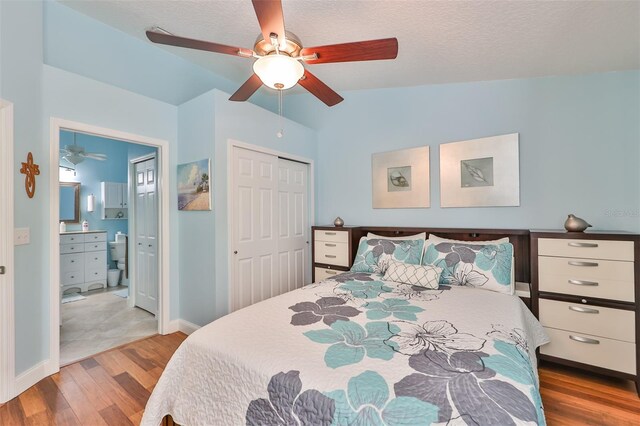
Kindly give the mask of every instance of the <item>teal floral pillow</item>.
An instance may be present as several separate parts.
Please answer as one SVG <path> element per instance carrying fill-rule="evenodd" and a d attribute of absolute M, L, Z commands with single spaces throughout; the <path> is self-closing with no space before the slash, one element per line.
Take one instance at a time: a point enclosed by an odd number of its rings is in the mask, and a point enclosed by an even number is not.
<path fill-rule="evenodd" d="M 432 265 L 443 269 L 440 278 L 440 284 L 460 285 L 475 287 L 507 294 L 514 294 L 514 285 L 512 276 L 513 262 L 513 245 L 507 242 L 499 243 L 476 244 L 463 242 L 445 241 L 427 241 L 427 246 L 422 261 L 422 265 Z"/>
<path fill-rule="evenodd" d="M 352 272 L 364 272 L 384 274 L 388 266 L 390 259 L 409 264 L 420 264 L 424 246 L 424 240 L 421 239 L 413 240 L 368 239 L 364 236 L 360 241 L 355 259 L 351 269 Z"/>

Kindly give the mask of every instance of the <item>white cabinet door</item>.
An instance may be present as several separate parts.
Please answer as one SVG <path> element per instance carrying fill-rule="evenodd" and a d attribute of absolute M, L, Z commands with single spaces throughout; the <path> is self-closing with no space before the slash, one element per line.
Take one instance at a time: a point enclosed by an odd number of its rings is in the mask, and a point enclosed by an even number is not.
<path fill-rule="evenodd" d="M 102 191 L 104 208 L 110 208 L 119 209 L 123 207 L 123 196 L 122 185 L 121 183 L 107 182 L 102 182 Z"/>
<path fill-rule="evenodd" d="M 299 288 L 306 284 L 311 282 L 309 246 L 308 184 L 308 164 L 278 158 L 278 258 L 280 279 L 279 284 L 279 294 Z"/>
<path fill-rule="evenodd" d="M 128 208 L 128 184 L 126 183 L 121 183 L 120 186 L 122 207 L 124 208 Z"/>
<path fill-rule="evenodd" d="M 156 163 L 155 158 L 135 164 L 135 239 L 134 243 L 135 251 L 135 286 L 135 305 L 156 315 L 158 307 L 158 265 L 157 250 L 158 234 L 157 184 L 156 175 Z"/>
<path fill-rule="evenodd" d="M 234 311 L 277 294 L 279 281 L 277 254 L 278 237 L 276 228 L 278 211 L 276 199 L 277 195 L 278 181 L 277 177 L 278 165 L 277 157 L 254 151 L 233 147 L 232 210 L 233 218 L 231 250 L 233 273 L 231 310 Z"/>

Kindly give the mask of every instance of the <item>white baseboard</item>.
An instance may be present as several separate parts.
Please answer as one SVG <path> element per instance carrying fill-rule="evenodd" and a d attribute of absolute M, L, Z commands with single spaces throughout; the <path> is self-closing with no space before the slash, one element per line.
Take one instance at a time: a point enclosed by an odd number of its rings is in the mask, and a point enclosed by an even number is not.
<path fill-rule="evenodd" d="M 179 331 L 189 335 L 191 334 L 201 327 L 197 325 L 182 319 L 178 319 L 170 321 L 168 329 L 168 333 L 171 333 Z"/>
<path fill-rule="evenodd" d="M 37 383 L 41 380 L 59 371 L 59 368 L 55 368 L 49 359 L 42 361 L 16 377 L 14 390 L 16 396 L 20 394 Z"/>

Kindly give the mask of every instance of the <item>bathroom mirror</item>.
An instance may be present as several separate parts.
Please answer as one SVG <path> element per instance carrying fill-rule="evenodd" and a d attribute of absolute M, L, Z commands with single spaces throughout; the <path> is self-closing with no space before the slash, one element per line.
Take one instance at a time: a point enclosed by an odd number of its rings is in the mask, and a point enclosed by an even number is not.
<path fill-rule="evenodd" d="M 79 223 L 80 187 L 80 182 L 60 182 L 60 187 L 59 191 L 60 195 L 59 221 L 67 223 Z"/>

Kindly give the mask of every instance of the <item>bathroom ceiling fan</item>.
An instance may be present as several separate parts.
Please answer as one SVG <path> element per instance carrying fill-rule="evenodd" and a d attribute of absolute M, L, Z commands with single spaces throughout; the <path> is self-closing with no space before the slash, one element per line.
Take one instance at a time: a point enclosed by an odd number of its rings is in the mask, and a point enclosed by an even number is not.
<path fill-rule="evenodd" d="M 158 27 L 145 31 L 149 40 L 156 43 L 256 59 L 253 65 L 253 74 L 229 99 L 233 101 L 246 101 L 264 84 L 269 87 L 281 91 L 293 87 L 298 83 L 328 106 L 332 106 L 342 101 L 342 97 L 321 81 L 305 68 L 302 63 L 312 64 L 390 59 L 396 59 L 398 50 L 398 42 L 396 38 L 389 38 L 304 48 L 299 38 L 294 34 L 285 30 L 281 0 L 251 0 L 261 28 L 261 32 L 252 49 L 229 46 L 212 42 L 176 36 Z"/>
<path fill-rule="evenodd" d="M 81 146 L 76 144 L 76 135 L 74 132 L 74 143 L 71 145 L 67 145 L 63 148 L 60 151 L 61 158 L 74 165 L 74 166 L 82 162 L 86 159 L 91 159 L 96 160 L 103 161 L 107 159 L 107 155 L 98 153 L 85 152 L 85 148 Z"/>

